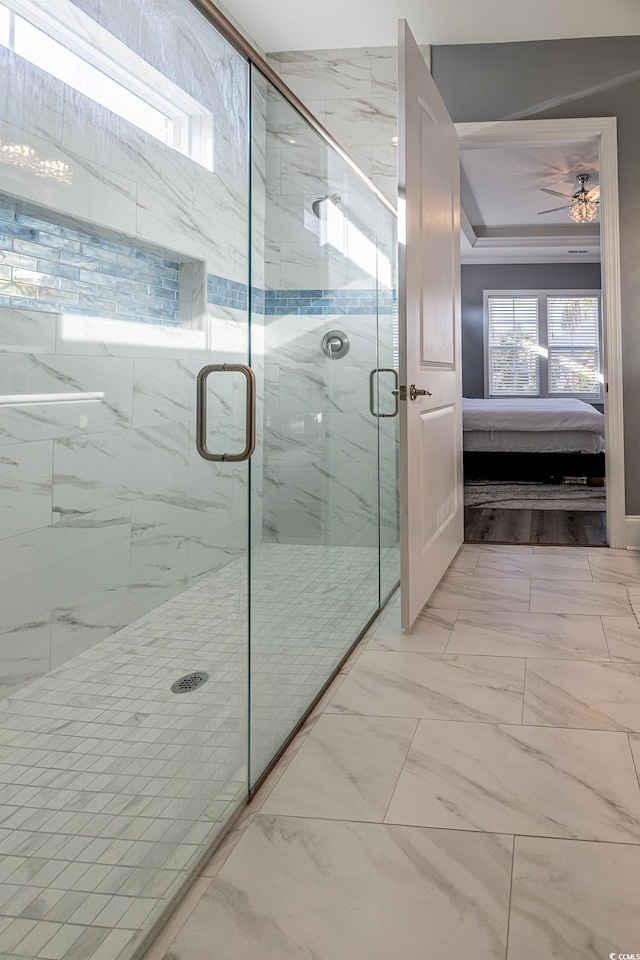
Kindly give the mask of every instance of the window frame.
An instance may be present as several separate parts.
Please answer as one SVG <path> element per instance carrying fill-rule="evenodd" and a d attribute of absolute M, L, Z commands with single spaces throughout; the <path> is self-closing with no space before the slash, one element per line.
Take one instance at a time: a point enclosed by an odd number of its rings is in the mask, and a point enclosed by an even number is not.
<path fill-rule="evenodd" d="M 549 288 L 519 289 L 484 289 L 483 294 L 483 349 L 484 397 L 490 399 L 539 399 L 572 398 L 579 399 L 592 403 L 604 403 L 604 393 L 603 326 L 601 289 Z M 598 306 L 598 373 L 600 389 L 598 393 L 589 394 L 565 393 L 549 393 L 549 358 L 547 297 L 555 297 L 596 298 Z M 508 394 L 492 395 L 490 391 L 489 307 L 489 297 L 502 297 L 506 299 L 525 298 L 537 298 L 538 304 L 539 389 L 538 394 Z"/>

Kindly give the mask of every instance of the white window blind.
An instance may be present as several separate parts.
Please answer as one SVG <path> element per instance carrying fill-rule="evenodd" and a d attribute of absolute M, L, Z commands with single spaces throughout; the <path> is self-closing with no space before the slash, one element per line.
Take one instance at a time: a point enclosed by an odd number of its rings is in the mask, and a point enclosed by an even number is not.
<path fill-rule="evenodd" d="M 559 395 L 600 396 L 600 351 L 598 297 L 559 296 L 547 296 L 548 365 L 548 392 L 550 396 Z"/>
<path fill-rule="evenodd" d="M 537 396 L 540 391 L 540 358 L 539 343 L 538 298 L 534 296 L 511 297 L 488 296 L 488 338 L 489 388 L 490 396 Z"/>

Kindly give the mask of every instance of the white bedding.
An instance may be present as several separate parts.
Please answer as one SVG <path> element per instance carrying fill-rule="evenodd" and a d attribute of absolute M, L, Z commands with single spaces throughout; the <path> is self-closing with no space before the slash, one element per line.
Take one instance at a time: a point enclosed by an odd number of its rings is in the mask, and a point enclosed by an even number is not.
<path fill-rule="evenodd" d="M 572 398 L 548 399 L 463 399 L 464 450 L 506 452 L 570 452 L 599 453 L 604 451 L 604 416 L 588 403 Z"/>
<path fill-rule="evenodd" d="M 463 450 L 468 451 L 506 453 L 582 453 L 595 454 L 604 452 L 604 439 L 599 435 L 583 431 L 463 431 Z"/>

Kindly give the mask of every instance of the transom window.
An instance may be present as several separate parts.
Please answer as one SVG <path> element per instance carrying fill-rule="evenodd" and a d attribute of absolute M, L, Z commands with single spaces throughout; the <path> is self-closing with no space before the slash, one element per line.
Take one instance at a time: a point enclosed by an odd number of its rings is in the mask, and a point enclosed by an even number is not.
<path fill-rule="evenodd" d="M 0 4 L 0 44 L 29 62 L 200 165 L 213 171 L 213 117 L 210 111 L 80 10 L 70 4 L 44 4 L 36 0 L 3 0 Z"/>
<path fill-rule="evenodd" d="M 600 311 L 600 290 L 575 291 L 485 291 L 485 396 L 492 398 L 521 396 L 534 397 L 570 396 L 588 400 L 601 400 L 603 396 L 602 353 Z"/>

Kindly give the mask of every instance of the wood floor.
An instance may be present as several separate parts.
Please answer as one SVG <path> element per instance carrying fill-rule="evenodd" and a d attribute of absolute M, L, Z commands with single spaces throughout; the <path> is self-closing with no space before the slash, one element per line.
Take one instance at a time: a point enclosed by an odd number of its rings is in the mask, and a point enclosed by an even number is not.
<path fill-rule="evenodd" d="M 465 507 L 465 542 L 473 542 L 587 546 L 606 546 L 606 513 L 594 511 L 520 510 L 486 507 Z"/>

